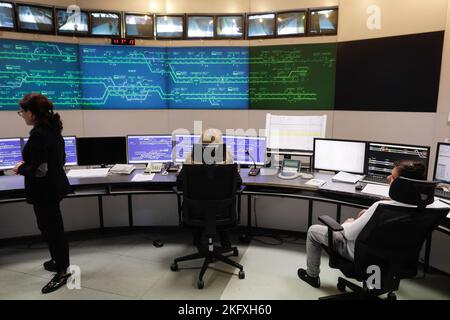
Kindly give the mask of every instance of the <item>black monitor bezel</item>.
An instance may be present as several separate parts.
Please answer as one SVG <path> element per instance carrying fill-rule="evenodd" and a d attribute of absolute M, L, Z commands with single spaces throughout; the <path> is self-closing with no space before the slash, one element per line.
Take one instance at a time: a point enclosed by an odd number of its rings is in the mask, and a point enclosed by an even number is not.
<path fill-rule="evenodd" d="M 184 40 L 186 37 L 186 15 L 184 14 L 159 14 L 155 15 L 155 39 L 158 40 Z M 163 36 L 159 36 L 158 33 L 157 29 L 158 23 L 158 17 L 181 17 L 182 19 L 182 26 L 183 28 L 182 35 L 177 37 Z"/>
<path fill-rule="evenodd" d="M 17 18 L 17 14 L 16 10 L 15 3 L 10 1 L 0 1 L 2 3 L 7 3 L 12 5 L 12 9 L 11 7 L 12 13 L 12 17 L 14 26 L 12 28 L 4 27 L 0 27 L 0 31 L 8 31 L 12 32 L 17 31 L 18 23 Z"/>
<path fill-rule="evenodd" d="M 122 12 L 120 11 L 114 11 L 94 10 L 90 10 L 89 12 L 88 10 L 89 16 L 89 26 L 90 28 L 89 33 L 89 37 L 100 38 L 113 38 L 122 37 L 122 20 L 123 22 L 122 16 Z M 94 17 L 91 15 L 95 13 L 106 14 L 117 14 L 119 17 L 119 34 L 117 35 L 111 35 L 113 34 L 107 35 L 103 35 L 93 34 L 93 21 Z"/>
<path fill-rule="evenodd" d="M 77 137 L 77 141 L 76 139 L 77 145 L 76 144 L 77 152 L 77 158 L 78 166 L 101 166 L 106 165 L 104 166 L 110 165 L 114 165 L 118 163 L 111 163 L 93 164 L 84 164 L 80 163 L 80 152 L 78 147 L 78 143 L 80 140 L 91 139 L 98 139 L 117 138 L 122 138 L 124 139 L 125 149 L 125 163 L 128 163 L 127 154 L 128 156 L 127 143 L 126 136 L 101 136 L 97 137 Z"/>
<path fill-rule="evenodd" d="M 366 171 L 367 166 L 367 162 L 368 156 L 367 158 L 368 148 L 368 143 L 367 141 L 357 140 L 345 139 L 323 138 L 314 138 L 313 145 L 312 167 L 314 171 L 318 171 L 339 172 L 339 171 L 327 169 L 320 168 L 316 168 L 315 164 L 316 148 L 316 140 L 321 140 L 336 141 L 345 142 L 364 143 L 365 145 L 365 149 L 364 147 L 365 152 L 364 157 L 363 172 L 357 172 L 345 171 L 348 173 L 360 175 L 364 175 Z"/>
<path fill-rule="evenodd" d="M 246 38 L 250 40 L 253 39 L 271 39 L 276 38 L 276 28 L 277 22 L 276 24 L 277 12 L 275 11 L 271 12 L 267 12 L 255 13 L 246 14 Z M 272 35 L 262 36 L 250 36 L 249 33 L 249 28 L 250 24 L 249 21 L 249 17 L 254 16 L 267 15 L 269 14 L 273 14 L 274 16 L 274 20 L 272 32 Z"/>
<path fill-rule="evenodd" d="M 152 137 L 165 136 L 169 136 L 171 137 L 172 151 L 171 150 L 172 157 L 170 161 L 154 161 L 152 162 L 159 163 L 164 163 L 173 162 L 173 152 L 174 144 L 173 135 L 169 133 L 170 134 L 128 134 L 126 137 L 126 142 L 127 160 L 127 164 L 143 164 L 148 163 L 153 161 L 149 161 L 140 163 L 130 163 L 129 154 L 129 148 L 128 141 L 129 137 L 148 137 L 148 136 Z"/>
<path fill-rule="evenodd" d="M 246 34 L 246 18 L 245 14 L 228 14 L 230 15 L 224 14 L 218 14 L 220 15 L 215 15 L 214 37 L 214 39 L 221 40 L 241 40 L 245 38 Z M 217 22 L 219 17 L 220 18 L 225 18 L 228 17 L 237 17 L 241 18 L 241 21 L 242 35 L 236 36 L 225 35 L 223 36 L 218 34 L 217 30 L 218 26 Z"/>
<path fill-rule="evenodd" d="M 277 38 L 282 38 L 301 37 L 306 37 L 308 32 L 309 25 L 308 24 L 308 12 L 307 8 L 302 10 L 298 10 L 282 11 L 276 13 L 276 32 L 275 34 Z M 278 16 L 281 14 L 288 14 L 290 13 L 303 13 L 305 16 L 305 29 L 304 33 L 299 33 L 283 35 L 279 35 L 278 32 Z"/>
<path fill-rule="evenodd" d="M 44 34 L 51 35 L 55 35 L 56 33 L 56 28 L 55 13 L 54 6 L 49 6 L 40 4 L 22 3 L 15 3 L 16 14 L 17 22 L 17 31 L 25 33 Z M 47 9 L 51 10 L 52 14 L 52 30 L 50 31 L 32 30 L 23 28 L 20 26 L 19 9 L 21 7 L 31 7 Z"/>
<path fill-rule="evenodd" d="M 154 14 L 153 13 L 133 12 L 128 12 L 128 11 L 123 13 L 123 19 L 124 37 L 126 38 L 135 39 L 139 39 L 154 40 L 155 38 L 155 29 L 156 31 L 155 25 L 156 19 Z M 140 36 L 128 35 L 127 32 L 127 28 L 126 19 L 127 15 L 142 16 L 151 16 L 152 20 L 152 35 L 150 36 Z"/>
<path fill-rule="evenodd" d="M 450 142 L 438 142 L 436 151 L 435 160 L 433 174 L 433 180 L 438 182 L 443 183 L 450 184 L 450 181 L 446 181 L 442 180 L 436 178 L 436 174 L 438 161 L 439 153 L 441 145 L 443 145 L 450 146 Z"/>
<path fill-rule="evenodd" d="M 86 10 L 80 10 L 81 13 L 85 13 L 87 16 L 87 22 L 88 30 L 85 32 L 62 31 L 59 31 L 58 24 L 58 14 L 57 16 L 58 11 L 67 11 L 67 8 L 60 7 L 56 7 L 54 8 L 55 22 L 55 26 L 56 34 L 60 36 L 67 36 L 86 37 L 90 36 L 91 27 L 90 22 L 90 12 Z"/>

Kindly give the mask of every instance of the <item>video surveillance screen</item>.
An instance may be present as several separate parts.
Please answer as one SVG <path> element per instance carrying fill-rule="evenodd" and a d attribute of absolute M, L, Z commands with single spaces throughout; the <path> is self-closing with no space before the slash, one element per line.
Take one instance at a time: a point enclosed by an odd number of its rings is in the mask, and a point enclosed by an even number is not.
<path fill-rule="evenodd" d="M 121 33 L 120 28 L 120 15 L 117 13 L 95 12 L 91 12 L 91 27 L 92 29 L 91 34 L 93 35 L 116 36 L 120 36 Z"/>
<path fill-rule="evenodd" d="M 14 15 L 14 8 L 12 3 L 6 2 L 0 2 L 0 28 L 7 29 L 13 29 L 15 28 Z"/>
<path fill-rule="evenodd" d="M 22 30 L 40 32 L 45 32 L 49 33 L 53 32 L 54 28 L 53 23 L 53 8 L 47 7 L 42 7 L 27 5 L 18 5 L 18 20 L 19 28 Z"/>
<path fill-rule="evenodd" d="M 152 38 L 153 36 L 153 15 L 131 14 L 126 14 L 125 19 L 126 35 L 129 36 L 141 37 Z"/>
<path fill-rule="evenodd" d="M 313 34 L 337 34 L 337 29 L 338 9 L 332 9 L 330 10 L 326 10 L 312 11 L 311 13 L 309 33 Z"/>
<path fill-rule="evenodd" d="M 86 12 L 68 11 L 64 9 L 57 9 L 56 11 L 57 25 L 57 29 L 58 33 L 88 33 L 88 15 Z"/>
<path fill-rule="evenodd" d="M 221 16 L 216 18 L 216 35 L 219 37 L 241 37 L 244 35 L 243 24 L 243 16 Z"/>
<path fill-rule="evenodd" d="M 179 38 L 183 37 L 183 16 L 157 16 L 156 21 L 157 25 L 156 33 L 157 37 L 168 38 Z"/>
<path fill-rule="evenodd" d="M 214 35 L 214 18 L 211 16 L 189 16 L 188 19 L 188 37 L 191 38 L 212 38 Z"/>
<path fill-rule="evenodd" d="M 279 13 L 277 16 L 277 35 L 298 35 L 305 34 L 306 18 L 306 12 L 291 12 L 289 13 Z"/>
<path fill-rule="evenodd" d="M 258 37 L 273 36 L 274 34 L 275 14 L 265 14 L 261 15 L 248 15 L 248 37 Z"/>

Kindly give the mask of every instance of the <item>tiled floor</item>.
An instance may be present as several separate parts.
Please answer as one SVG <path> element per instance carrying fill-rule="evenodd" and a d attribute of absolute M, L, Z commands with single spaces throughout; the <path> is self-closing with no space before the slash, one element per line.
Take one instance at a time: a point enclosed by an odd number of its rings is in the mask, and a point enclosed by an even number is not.
<path fill-rule="evenodd" d="M 43 243 L 34 244 L 30 247 L 22 245 L 10 245 L 6 247 L 0 247 L 0 299 L 200 299 L 316 299 L 322 296 L 337 294 L 336 283 L 339 271 L 328 268 L 326 256 L 323 260 L 320 289 L 315 289 L 298 280 L 296 272 L 298 267 L 305 265 L 305 247 L 303 241 L 291 242 L 280 245 L 269 245 L 254 241 L 249 246 L 238 244 L 240 253 L 236 259 L 245 266 L 246 278 L 242 280 L 238 279 L 237 270 L 221 263 L 215 263 L 205 276 L 205 288 L 201 290 L 196 289 L 196 281 L 201 261 L 180 263 L 180 272 L 172 272 L 169 267 L 174 257 L 195 252 L 189 232 L 170 231 L 161 233 L 139 233 L 97 236 L 71 242 L 71 263 L 81 268 L 81 290 L 70 290 L 65 287 L 49 295 L 40 295 L 40 290 L 52 275 L 43 269 L 42 263 L 48 256 L 46 247 Z M 450 276 L 432 273 L 423 279 L 403 280 L 397 295 L 399 299 L 450 299 Z M 163 248 L 157 248 L 152 245 L 153 239 L 160 239 L 164 241 Z"/>

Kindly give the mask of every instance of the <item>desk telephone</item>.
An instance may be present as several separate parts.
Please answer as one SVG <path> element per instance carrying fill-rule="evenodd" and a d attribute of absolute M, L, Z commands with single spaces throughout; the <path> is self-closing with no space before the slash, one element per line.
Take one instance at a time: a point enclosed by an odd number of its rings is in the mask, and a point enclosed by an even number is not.
<path fill-rule="evenodd" d="M 303 179 L 311 179 L 315 177 L 312 174 L 308 173 L 302 173 L 300 172 L 301 168 L 301 161 L 297 160 L 285 159 L 283 162 L 280 172 L 278 175 L 279 178 L 284 179 L 295 179 L 299 177 Z"/>
<path fill-rule="evenodd" d="M 147 173 L 160 173 L 164 166 L 164 163 L 149 162 L 144 172 Z"/>

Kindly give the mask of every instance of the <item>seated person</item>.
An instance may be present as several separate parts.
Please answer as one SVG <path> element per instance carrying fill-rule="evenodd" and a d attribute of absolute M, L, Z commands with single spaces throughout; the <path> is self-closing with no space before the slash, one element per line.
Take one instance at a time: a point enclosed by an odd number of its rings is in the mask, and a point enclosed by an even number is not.
<path fill-rule="evenodd" d="M 358 236 L 364 227 L 368 222 L 380 203 L 407 207 L 411 207 L 411 205 L 406 204 L 392 200 L 385 200 L 376 202 L 366 210 L 361 211 L 356 219 L 351 218 L 346 220 L 342 225 L 344 230 L 341 232 L 334 232 L 335 246 L 338 253 L 344 257 L 352 261 L 354 260 L 354 254 L 355 242 Z M 307 269 L 298 268 L 298 275 L 300 279 L 317 288 L 320 287 L 320 277 L 319 279 L 322 245 L 328 245 L 328 228 L 323 225 L 312 225 L 309 229 L 307 233 L 306 252 L 307 250 Z M 399 176 L 412 179 L 421 180 L 426 180 L 425 166 L 421 163 L 417 162 L 403 160 L 395 163 L 391 175 L 387 178 L 390 185 Z M 427 207 L 434 207 L 438 205 L 436 201 Z"/>
<path fill-rule="evenodd" d="M 212 128 L 204 130 L 199 140 L 198 144 L 212 144 L 214 143 L 219 144 L 223 144 L 222 134 L 220 130 Z M 223 248 L 231 248 L 231 243 L 229 240 L 228 235 L 225 231 L 221 231 L 219 234 L 220 241 Z M 217 164 L 234 164 L 234 159 L 233 154 L 227 149 L 225 162 L 219 163 Z M 177 177 L 177 186 L 180 191 L 183 187 L 183 180 L 184 174 L 182 169 Z M 194 232 L 194 244 L 198 246 L 201 242 L 201 232 Z M 193 163 L 192 156 L 192 152 L 187 155 L 185 163 L 188 164 L 197 164 L 201 165 L 203 163 Z M 237 182 L 237 189 L 242 185 L 242 179 L 238 173 Z"/>

